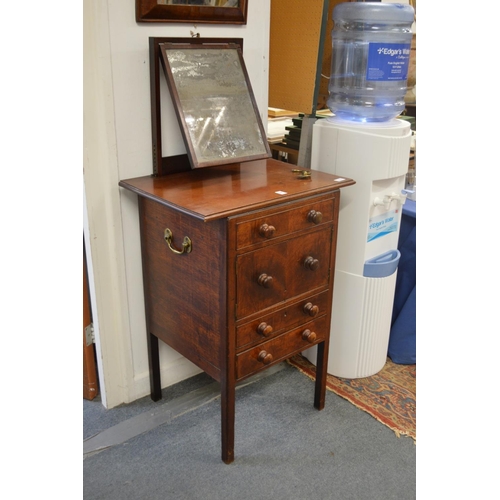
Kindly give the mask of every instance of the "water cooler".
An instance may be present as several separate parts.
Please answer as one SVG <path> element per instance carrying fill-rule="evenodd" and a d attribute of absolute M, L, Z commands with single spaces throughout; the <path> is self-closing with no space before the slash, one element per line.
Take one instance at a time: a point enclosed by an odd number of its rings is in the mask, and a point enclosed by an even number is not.
<path fill-rule="evenodd" d="M 352 178 L 356 181 L 355 185 L 341 193 L 338 236 L 328 373 L 343 378 L 358 378 L 370 376 L 381 370 L 386 362 L 387 356 L 397 271 L 400 254 L 397 248 L 401 220 L 402 206 L 406 202 L 405 181 L 408 168 L 411 138 L 410 123 L 399 119 L 384 122 L 362 123 L 346 121 L 334 118 L 320 119 L 313 125 L 311 160 L 312 169 Z M 316 361 L 316 347 L 302 353 L 312 362 Z"/>

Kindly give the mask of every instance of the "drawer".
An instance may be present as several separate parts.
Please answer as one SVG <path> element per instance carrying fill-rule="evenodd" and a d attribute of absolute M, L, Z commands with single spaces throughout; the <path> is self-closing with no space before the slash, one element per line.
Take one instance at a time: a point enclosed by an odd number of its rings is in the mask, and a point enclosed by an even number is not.
<path fill-rule="evenodd" d="M 322 287 L 327 288 L 329 279 L 332 238 L 332 226 L 327 226 L 325 229 L 301 234 L 296 238 L 278 244 L 270 245 L 237 256 L 236 273 L 236 315 L 239 319 L 292 298 L 298 295 L 316 291 Z"/>
<path fill-rule="evenodd" d="M 278 303 L 286 300 L 286 283 L 287 261 L 286 257 L 288 242 L 272 245 L 253 252 L 249 252 L 237 257 L 236 288 L 236 318 L 242 318 Z"/>
<path fill-rule="evenodd" d="M 308 233 L 290 241 L 288 245 L 286 258 L 287 260 L 287 280 L 286 285 L 287 293 L 287 297 L 292 297 L 320 287 L 327 287 L 329 280 L 331 251 L 333 232 L 331 225 L 330 227 L 318 232 Z"/>
<path fill-rule="evenodd" d="M 328 334 L 327 330 L 327 316 L 324 316 L 285 333 L 268 341 L 262 343 L 237 355 L 237 380 L 243 378 L 259 371 L 270 365 L 286 359 L 291 356 L 306 349 L 311 346 L 325 340 Z"/>
<path fill-rule="evenodd" d="M 294 303 L 267 315 L 260 316 L 254 320 L 237 327 L 236 334 L 236 348 L 240 349 L 275 337 L 289 329 L 296 327 L 309 321 L 313 318 L 318 318 L 330 309 L 328 301 L 329 293 L 326 291 Z"/>
<path fill-rule="evenodd" d="M 288 205 L 281 210 L 272 210 L 262 211 L 255 214 L 254 218 L 238 222 L 236 226 L 237 250 L 250 246 L 286 236 L 295 232 L 312 228 L 324 224 L 330 223 L 334 217 L 334 199 L 330 198 L 328 199 L 322 199 L 310 200 L 306 203 Z"/>

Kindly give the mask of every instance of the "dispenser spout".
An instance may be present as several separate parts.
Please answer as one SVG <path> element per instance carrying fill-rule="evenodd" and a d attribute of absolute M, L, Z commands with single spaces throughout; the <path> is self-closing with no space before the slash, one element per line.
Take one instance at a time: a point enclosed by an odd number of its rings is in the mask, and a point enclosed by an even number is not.
<path fill-rule="evenodd" d="M 401 205 L 405 205 L 407 194 L 411 193 L 407 190 L 402 190 L 400 195 L 394 192 L 389 195 L 384 195 L 384 198 L 376 197 L 375 198 L 372 205 L 376 206 L 383 205 L 385 209 L 389 209 L 390 205 L 391 205 L 392 201 L 395 201 Z"/>

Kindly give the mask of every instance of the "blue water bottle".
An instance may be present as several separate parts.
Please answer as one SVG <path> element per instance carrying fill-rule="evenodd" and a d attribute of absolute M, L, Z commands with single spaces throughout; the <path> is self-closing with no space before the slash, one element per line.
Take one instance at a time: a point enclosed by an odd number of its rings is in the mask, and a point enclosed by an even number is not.
<path fill-rule="evenodd" d="M 414 9 L 409 4 L 371 2 L 351 2 L 339 4 L 333 8 L 332 55 L 329 94 L 327 105 L 337 118 L 358 122 L 382 122 L 389 121 L 401 114 L 405 107 L 404 97 L 407 91 L 407 81 L 412 35 L 411 27 L 414 20 Z"/>

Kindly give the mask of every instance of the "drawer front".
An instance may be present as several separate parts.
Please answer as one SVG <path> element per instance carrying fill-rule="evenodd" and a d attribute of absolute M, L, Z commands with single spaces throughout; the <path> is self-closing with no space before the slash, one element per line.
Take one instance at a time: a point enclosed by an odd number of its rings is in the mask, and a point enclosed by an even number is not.
<path fill-rule="evenodd" d="M 330 258 L 332 239 L 332 226 L 328 226 L 323 230 L 302 234 L 296 238 L 282 243 L 266 246 L 254 251 L 248 252 L 237 257 L 236 288 L 236 296 L 237 302 L 236 311 L 237 319 L 242 318 L 283 301 L 319 288 L 328 286 L 330 267 Z"/>
<path fill-rule="evenodd" d="M 267 315 L 260 316 L 254 320 L 237 327 L 237 336 L 236 345 L 237 349 L 247 348 L 254 344 L 268 340 L 277 336 L 289 329 L 293 328 L 310 321 L 314 318 L 318 318 L 324 314 L 329 310 L 328 297 L 328 291 L 312 296 Z"/>
<path fill-rule="evenodd" d="M 237 380 L 248 376 L 304 350 L 313 345 L 324 340 L 327 336 L 327 317 L 324 316 L 316 320 L 312 321 L 268 341 L 262 343 L 237 355 Z"/>
<path fill-rule="evenodd" d="M 280 211 L 270 211 L 270 210 L 259 212 L 254 218 L 237 223 L 237 249 L 241 249 L 247 247 L 257 244 L 261 244 L 293 233 L 299 231 L 310 229 L 332 221 L 334 216 L 334 199 L 327 199 L 325 200 L 311 200 L 306 204 L 296 205 Z"/>
<path fill-rule="evenodd" d="M 257 251 L 249 252 L 237 257 L 236 288 L 236 297 L 237 301 L 236 310 L 237 318 L 241 318 L 285 300 L 286 294 L 286 262 L 287 242 L 269 246 Z"/>
<path fill-rule="evenodd" d="M 292 297 L 320 287 L 327 287 L 329 282 L 331 248 L 332 242 L 332 228 L 331 227 L 318 232 L 308 233 L 290 241 L 287 248 L 287 275 L 286 288 L 288 297 Z"/>

